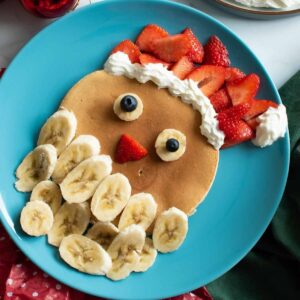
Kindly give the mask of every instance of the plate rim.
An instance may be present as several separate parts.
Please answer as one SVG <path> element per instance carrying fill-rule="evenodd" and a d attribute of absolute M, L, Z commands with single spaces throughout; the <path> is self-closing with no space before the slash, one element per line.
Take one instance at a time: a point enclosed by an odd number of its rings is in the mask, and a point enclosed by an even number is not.
<path fill-rule="evenodd" d="M 226 8 L 233 9 L 233 10 L 254 15 L 267 16 L 286 16 L 290 15 L 291 16 L 295 15 L 300 14 L 300 6 L 299 8 L 286 10 L 274 9 L 268 11 L 266 10 L 261 10 L 258 8 L 248 8 L 245 6 L 241 4 L 237 3 L 231 3 L 226 0 L 213 0 L 218 4 L 223 6 Z"/>
<path fill-rule="evenodd" d="M 8 67 L 2 78 L 0 81 L 0 91 L 1 89 L 1 84 L 10 74 L 11 65 L 12 66 L 17 63 L 24 50 L 32 44 L 37 39 L 46 32 L 56 26 L 60 26 L 60 23 L 68 22 L 68 19 L 86 10 L 93 9 L 93 6 L 111 5 L 115 5 L 120 2 L 129 2 L 141 5 L 149 4 L 150 1 L 156 5 L 164 4 L 170 7 L 175 7 L 196 14 L 200 17 L 205 17 L 215 23 L 227 32 L 229 32 L 244 47 L 249 51 L 250 51 L 257 64 L 264 72 L 264 76 L 268 79 L 275 94 L 280 103 L 283 103 L 277 89 L 272 79 L 265 68 L 256 55 L 242 39 L 232 30 L 217 19 L 198 9 L 191 7 L 186 4 L 175 2 L 168 0 L 106 0 L 89 5 L 72 12 L 53 22 L 45 27 L 37 33 L 21 48 Z M 259 232 L 257 232 L 255 238 L 248 243 L 248 247 L 244 247 L 239 253 L 232 257 L 231 264 L 224 265 L 222 269 L 218 269 L 209 276 L 203 285 L 205 285 L 220 277 L 243 259 L 256 244 L 266 230 L 272 219 L 281 201 L 285 188 L 287 180 L 290 162 L 290 139 L 288 129 L 284 139 L 284 150 L 287 155 L 282 158 L 287 162 L 284 164 L 283 177 L 281 181 L 280 191 L 277 198 L 274 202 L 273 208 L 266 217 L 264 223 Z M 0 212 L 0 221 L 11 238 L 17 246 L 23 253 L 26 257 L 26 250 L 23 250 L 22 242 L 15 233 L 12 227 L 10 227 L 6 220 L 5 215 L 1 209 Z M 199 288 L 199 284 L 194 281 L 184 288 L 176 290 L 176 294 L 165 295 L 162 297 L 170 297 L 185 293 L 193 290 Z M 59 274 L 52 274 L 50 271 L 49 275 L 66 285 L 75 289 L 78 290 L 76 283 L 66 283 L 64 278 L 59 278 Z M 42 270 L 48 273 L 48 270 L 41 264 L 36 262 L 35 258 L 33 257 L 29 259 Z M 101 296 L 98 294 L 92 293 L 92 295 L 109 298 L 112 296 L 104 292 Z M 91 292 L 84 289 L 79 290 L 90 295 Z M 153 300 L 153 297 L 146 296 L 142 298 L 145 299 Z M 0 207 L 3 200 L 0 193 Z M 129 299 L 122 297 L 118 297 L 118 299 Z M 135 299 L 139 298 L 133 297 Z"/>

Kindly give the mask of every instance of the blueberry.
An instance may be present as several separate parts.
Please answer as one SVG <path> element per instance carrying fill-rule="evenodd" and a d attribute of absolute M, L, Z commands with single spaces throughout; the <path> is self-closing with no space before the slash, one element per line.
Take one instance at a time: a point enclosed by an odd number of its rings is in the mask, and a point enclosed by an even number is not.
<path fill-rule="evenodd" d="M 126 112 L 130 112 L 134 111 L 137 107 L 138 103 L 136 98 L 134 96 L 130 95 L 127 95 L 123 97 L 120 103 L 120 106 L 122 110 Z"/>
<path fill-rule="evenodd" d="M 178 140 L 174 139 L 175 138 L 171 138 L 167 140 L 166 143 L 166 149 L 170 152 L 176 152 L 179 148 L 180 145 L 179 144 Z"/>

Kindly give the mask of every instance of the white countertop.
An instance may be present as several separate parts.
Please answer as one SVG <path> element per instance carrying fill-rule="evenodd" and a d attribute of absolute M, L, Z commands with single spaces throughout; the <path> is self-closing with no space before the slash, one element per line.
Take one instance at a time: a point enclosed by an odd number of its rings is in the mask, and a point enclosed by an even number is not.
<path fill-rule="evenodd" d="M 273 79 L 278 88 L 282 85 L 295 73 L 300 69 L 300 15 L 287 18 L 272 20 L 255 20 L 242 18 L 224 11 L 216 6 L 211 4 L 212 0 L 180 0 L 176 2 L 186 3 L 209 14 L 218 19 L 238 34 L 250 47 L 256 54 L 265 66 Z M 0 68 L 8 65 L 11 60 L 21 47 L 37 32 L 51 21 L 38 18 L 27 13 L 21 6 L 17 0 L 6 0 L 0 3 Z M 81 0 L 83 5 L 90 0 Z"/>

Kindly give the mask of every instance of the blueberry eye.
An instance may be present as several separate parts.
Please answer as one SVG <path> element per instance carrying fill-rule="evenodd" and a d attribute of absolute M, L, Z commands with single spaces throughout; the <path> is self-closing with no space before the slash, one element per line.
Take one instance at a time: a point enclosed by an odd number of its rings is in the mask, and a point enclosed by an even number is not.
<path fill-rule="evenodd" d="M 186 137 L 183 133 L 178 130 L 174 129 L 165 129 L 158 135 L 155 144 L 156 152 L 159 157 L 164 161 L 169 162 L 178 160 L 182 155 L 184 155 L 186 148 Z"/>
<path fill-rule="evenodd" d="M 179 144 L 178 140 L 174 139 L 175 138 L 171 138 L 167 140 L 166 145 L 166 149 L 170 152 L 176 152 L 179 148 L 180 144 Z"/>
<path fill-rule="evenodd" d="M 127 95 L 123 97 L 120 103 L 121 109 L 126 112 L 130 112 L 134 111 L 137 107 L 138 103 L 136 98 L 132 95 Z"/>
<path fill-rule="evenodd" d="M 138 119 L 141 115 L 143 111 L 143 105 L 142 101 L 138 95 L 131 93 L 127 93 L 121 95 L 115 100 L 113 108 L 114 112 L 121 120 L 126 121 L 132 121 Z"/>

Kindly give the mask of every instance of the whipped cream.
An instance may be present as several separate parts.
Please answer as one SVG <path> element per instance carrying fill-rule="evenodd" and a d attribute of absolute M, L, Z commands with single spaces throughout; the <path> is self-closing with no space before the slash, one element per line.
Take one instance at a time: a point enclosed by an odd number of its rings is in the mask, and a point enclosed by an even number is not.
<path fill-rule="evenodd" d="M 259 7 L 276 8 L 278 9 L 283 8 L 287 8 L 297 4 L 300 4 L 300 0 L 235 0 L 235 1 L 247 6 L 252 7 Z"/>
<path fill-rule="evenodd" d="M 256 129 L 256 137 L 252 140 L 253 144 L 260 147 L 264 147 L 268 146 L 272 144 L 281 137 L 284 137 L 288 124 L 286 109 L 284 105 L 280 104 L 277 108 L 271 107 L 264 113 L 257 118 L 257 121 L 260 123 Z"/>
<path fill-rule="evenodd" d="M 151 81 L 156 84 L 159 88 L 167 88 L 172 95 L 180 98 L 184 103 L 192 105 L 195 110 L 199 111 L 202 117 L 202 123 L 200 127 L 200 131 L 207 139 L 210 144 L 216 149 L 220 149 L 224 142 L 225 136 L 224 132 L 219 129 L 219 124 L 216 115 L 217 115 L 209 99 L 203 93 L 195 81 L 189 79 L 181 80 L 165 67 L 161 64 L 150 64 L 144 65 L 136 64 L 132 64 L 127 55 L 121 51 L 110 55 L 104 66 L 104 70 L 108 73 L 118 76 L 125 76 L 129 78 L 134 79 L 141 83 L 145 83 Z M 256 138 L 252 140 L 253 144 L 260 147 L 264 147 L 270 145 L 285 134 L 287 127 L 287 116 L 285 106 L 281 104 L 276 108 L 269 108 L 267 111 L 257 118 L 259 124 L 256 130 Z"/>
<path fill-rule="evenodd" d="M 218 121 L 216 118 L 216 113 L 210 101 L 199 88 L 196 82 L 189 79 L 181 80 L 165 67 L 161 64 L 148 64 L 144 66 L 139 64 L 132 64 L 127 55 L 122 52 L 118 52 L 111 55 L 106 62 L 104 66 L 105 71 L 111 74 L 119 76 L 123 75 L 129 78 L 135 78 L 138 82 L 143 83 L 150 81 L 154 82 L 159 88 L 167 88 L 172 95 L 181 98 L 184 103 L 192 105 L 193 108 L 201 113 L 202 119 L 202 123 L 200 127 L 201 133 L 207 138 L 209 143 L 214 146 L 214 148 L 218 149 L 223 145 L 225 136 L 218 126 Z"/>

